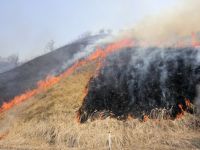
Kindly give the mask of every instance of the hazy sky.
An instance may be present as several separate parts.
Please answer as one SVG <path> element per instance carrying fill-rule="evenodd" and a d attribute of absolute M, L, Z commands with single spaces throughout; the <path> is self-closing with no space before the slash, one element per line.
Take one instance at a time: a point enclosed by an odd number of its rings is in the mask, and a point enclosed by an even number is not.
<path fill-rule="evenodd" d="M 36 56 L 44 52 L 46 43 L 52 39 L 56 42 L 57 47 L 65 44 L 72 40 L 77 38 L 77 36 L 86 31 L 97 31 L 100 29 L 105 28 L 114 30 L 118 30 L 123 28 L 130 27 L 146 16 L 158 14 L 165 10 L 171 9 L 177 5 L 177 0 L 70 0 L 1 0 L 0 3 L 0 56 L 4 57 L 14 53 L 19 55 L 21 60 L 28 59 Z"/>

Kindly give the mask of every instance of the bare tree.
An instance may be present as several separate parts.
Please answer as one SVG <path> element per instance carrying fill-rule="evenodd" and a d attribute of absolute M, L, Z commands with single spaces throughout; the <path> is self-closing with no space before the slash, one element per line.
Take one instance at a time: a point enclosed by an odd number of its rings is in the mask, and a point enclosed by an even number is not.
<path fill-rule="evenodd" d="M 46 45 L 45 49 L 49 52 L 50 51 L 56 50 L 55 49 L 55 41 L 54 40 L 50 40 Z"/>
<path fill-rule="evenodd" d="M 99 34 L 105 34 L 105 29 L 100 29 L 99 32 Z"/>
<path fill-rule="evenodd" d="M 79 38 L 83 38 L 91 36 L 92 33 L 89 31 L 87 31 L 85 32 L 79 36 Z"/>

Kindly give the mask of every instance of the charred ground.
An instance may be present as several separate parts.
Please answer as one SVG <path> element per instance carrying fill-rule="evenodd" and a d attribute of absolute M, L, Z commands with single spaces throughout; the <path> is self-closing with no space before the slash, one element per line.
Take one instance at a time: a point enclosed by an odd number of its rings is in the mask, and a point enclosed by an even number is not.
<path fill-rule="evenodd" d="M 32 150 L 39 149 L 54 150 L 67 149 L 109 149 L 108 138 L 110 132 L 112 143 L 112 149 L 164 149 L 168 150 L 175 149 L 185 150 L 192 149 L 200 149 L 200 139 L 199 135 L 200 129 L 200 122 L 199 115 L 193 115 L 186 113 L 181 119 L 169 120 L 164 120 L 162 119 L 158 121 L 151 119 L 144 123 L 136 119 L 128 119 L 125 121 L 121 121 L 111 118 L 89 122 L 80 125 L 75 118 L 75 113 L 81 105 L 83 99 L 85 95 L 84 90 L 85 87 L 89 81 L 90 77 L 95 74 L 98 63 L 94 62 L 82 66 L 71 75 L 62 79 L 51 87 L 27 100 L 0 114 L 0 149 L 28 149 Z"/>
<path fill-rule="evenodd" d="M 186 102 L 189 99 L 193 104 L 197 93 L 196 89 L 198 84 L 200 83 L 200 63 L 199 56 L 200 52 L 199 49 L 191 48 L 141 48 L 138 47 L 134 48 L 128 48 L 119 52 L 117 52 L 111 55 L 106 59 L 102 68 L 97 76 L 91 78 L 87 86 L 88 92 L 78 113 L 80 122 L 85 122 L 88 118 L 92 118 L 98 112 L 106 112 L 102 115 L 109 116 L 113 116 L 122 119 L 127 118 L 128 114 L 139 118 L 145 114 L 149 115 L 153 109 L 160 108 L 168 110 L 169 116 L 173 118 L 183 110 L 179 107 L 179 103 L 183 109 L 191 113 L 194 111 L 192 104 L 188 106 Z"/>

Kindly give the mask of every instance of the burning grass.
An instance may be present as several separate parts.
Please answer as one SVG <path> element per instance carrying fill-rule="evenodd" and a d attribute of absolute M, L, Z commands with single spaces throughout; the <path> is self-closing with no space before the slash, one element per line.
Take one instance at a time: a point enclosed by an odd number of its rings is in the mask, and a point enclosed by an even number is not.
<path fill-rule="evenodd" d="M 14 106 L 19 104 L 25 101 L 33 96 L 42 92 L 53 85 L 59 82 L 62 78 L 67 77 L 70 75 L 80 67 L 92 61 L 98 61 L 98 66 L 96 70 L 98 71 L 98 67 L 99 69 L 101 66 L 102 61 L 110 54 L 116 51 L 120 50 L 125 47 L 129 47 L 133 46 L 133 41 L 129 39 L 123 39 L 125 40 L 118 41 L 114 43 L 109 44 L 104 48 L 99 48 L 97 49 L 87 57 L 81 60 L 79 60 L 70 67 L 63 73 L 58 76 L 54 77 L 55 76 L 47 76 L 45 80 L 38 81 L 37 86 L 38 87 L 32 90 L 29 90 L 22 94 L 18 96 L 16 96 L 8 102 L 4 102 L 2 106 L 0 108 L 0 113 L 4 112 L 4 111 L 8 110 Z"/>
<path fill-rule="evenodd" d="M 79 124 L 76 122 L 75 115 L 82 102 L 83 97 L 85 96 L 84 91 L 88 81 L 95 72 L 96 67 L 94 63 L 90 63 L 74 73 L 73 76 L 63 79 L 52 87 L 47 89 L 46 91 L 31 98 L 30 100 L 20 104 L 5 112 L 4 115 L 0 121 L 0 125 L 2 128 L 2 120 L 8 115 L 14 114 L 15 119 L 9 128 L 9 134 L 0 141 L 0 148 L 3 149 L 108 149 L 109 143 L 108 144 L 109 132 L 111 136 L 112 149 L 199 149 L 200 147 L 199 143 L 200 139 L 199 135 L 200 129 L 199 124 L 200 120 L 199 116 L 195 116 L 187 113 L 180 119 L 176 120 L 163 120 L 149 119 L 144 123 L 137 119 L 135 119 L 130 116 L 128 120 L 124 121 L 120 121 L 108 117 L 102 120 L 97 120 L 83 124 Z"/>
<path fill-rule="evenodd" d="M 148 109 L 149 113 L 142 113 L 141 109 L 138 111 L 143 120 L 137 118 L 132 111 L 123 112 L 123 107 L 118 107 L 118 102 L 124 106 L 129 106 L 125 101 L 124 86 L 126 90 L 126 84 L 122 84 L 119 89 L 110 90 L 109 87 L 104 86 L 102 95 L 101 86 L 99 92 L 96 88 L 100 88 L 96 86 L 91 87 L 88 83 L 92 84 L 99 83 L 104 83 L 105 80 L 97 80 L 100 79 L 105 79 L 103 75 L 112 64 L 104 62 L 106 57 L 114 51 L 119 50 L 124 47 L 131 46 L 132 43 L 126 41 L 111 45 L 103 49 L 98 49 L 87 58 L 76 63 L 63 74 L 58 77 L 52 78 L 52 82 L 48 82 L 51 78 L 38 84 L 42 88 L 41 92 L 37 92 L 29 97 L 29 101 L 23 100 L 23 103 L 19 103 L 12 105 L 13 109 L 7 109 L 1 113 L 0 126 L 8 125 L 4 130 L 0 130 L 0 148 L 5 149 L 94 149 L 108 149 L 110 145 L 114 149 L 200 149 L 200 139 L 199 135 L 200 131 L 200 117 L 198 114 L 192 115 L 188 113 L 193 106 L 188 98 L 176 100 L 177 104 L 176 120 L 171 120 L 171 111 L 162 107 L 151 107 L 143 100 L 137 105 L 145 104 L 144 107 L 154 109 Z M 109 72 L 109 78 L 116 71 L 120 73 L 126 72 L 126 65 L 124 69 L 123 60 L 127 65 L 127 58 L 120 59 L 121 63 L 114 62 L 113 65 L 119 65 L 122 69 L 115 68 Z M 81 106 L 82 100 L 90 95 L 91 90 L 101 98 L 100 103 L 92 96 L 90 103 L 85 100 Z M 80 106 L 85 109 L 79 109 L 78 119 L 84 119 L 89 121 L 84 124 L 78 124 L 76 118 L 76 112 Z M 96 103 L 101 105 L 102 101 L 110 106 L 109 100 L 114 100 L 111 104 L 111 109 L 106 105 L 100 109 L 93 109 L 94 106 L 98 106 Z M 191 85 L 185 90 L 186 96 L 196 95 L 187 91 L 192 91 Z M 151 98 L 148 88 L 144 89 L 143 94 L 147 94 Z M 16 119 L 10 119 L 10 124 L 5 124 L 8 117 Z M 153 82 L 147 82 L 147 88 Z M 169 99 L 172 103 L 174 105 L 174 99 Z M 111 79 L 108 83 L 115 84 Z M 101 68 L 105 69 L 103 74 Z M 190 77 L 195 77 L 193 73 Z M 176 92 L 175 97 L 179 97 Z M 110 138 L 112 143 L 108 143 Z M 151 81 L 149 78 L 145 81 Z M 184 77 L 188 76 L 187 72 Z M 115 80 L 120 84 L 119 80 Z M 157 87 L 156 83 L 153 87 Z M 176 90 L 175 86 L 172 90 Z M 155 70 L 155 67 L 150 68 Z M 98 81 L 93 81 L 94 78 Z M 124 120 L 119 121 L 116 119 Z M 120 57 L 123 55 L 117 55 Z M 194 71 L 200 71 L 198 69 Z M 112 117 L 118 118 L 113 119 Z"/>
<path fill-rule="evenodd" d="M 191 47 L 185 48 L 159 48 L 155 47 L 151 48 L 146 48 L 135 47 L 129 48 L 117 52 L 107 57 L 104 64 L 99 71 L 99 73 L 91 78 L 86 88 L 88 92 L 85 97 L 83 103 L 78 112 L 78 118 L 81 123 L 85 122 L 90 118 L 94 118 L 100 111 L 106 116 L 114 117 L 118 119 L 126 119 L 130 115 L 143 120 L 148 120 L 148 118 L 162 117 L 156 114 L 160 111 L 163 112 L 163 118 L 169 119 L 181 118 L 185 112 L 191 113 L 195 113 L 194 100 L 198 94 L 196 90 L 200 80 L 200 69 L 199 58 L 200 50 Z M 100 114 L 99 118 L 102 118 L 101 113 Z"/>

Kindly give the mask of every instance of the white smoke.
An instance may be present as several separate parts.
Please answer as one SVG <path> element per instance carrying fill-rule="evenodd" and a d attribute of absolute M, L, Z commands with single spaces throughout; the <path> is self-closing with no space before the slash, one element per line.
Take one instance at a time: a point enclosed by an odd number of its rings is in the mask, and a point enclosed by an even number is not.
<path fill-rule="evenodd" d="M 199 32 L 200 30 L 200 13 L 199 8 L 200 4 L 200 0 L 181 0 L 178 6 L 172 8 L 166 12 L 161 12 L 161 14 L 156 16 L 150 16 L 145 18 L 139 23 L 131 29 L 127 31 L 122 35 L 124 36 L 128 36 L 133 37 L 139 40 L 150 41 L 167 41 L 176 39 L 190 35 L 191 35 L 192 32 Z"/>
<path fill-rule="evenodd" d="M 200 114 L 200 85 L 198 85 L 196 89 L 197 91 L 197 95 L 195 99 L 195 103 L 194 103 L 197 107 L 197 113 Z"/>
<path fill-rule="evenodd" d="M 94 42 L 90 44 L 85 47 L 83 47 L 83 49 L 77 53 L 74 54 L 71 59 L 66 62 L 68 63 L 63 64 L 62 69 L 63 70 L 67 68 L 77 61 L 81 59 L 86 57 L 96 50 L 97 48 L 102 46 L 102 47 L 108 43 L 114 41 L 114 36 L 110 35 L 105 36 L 107 37 L 103 37 Z"/>

